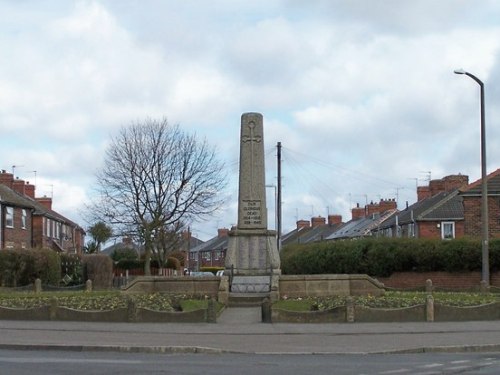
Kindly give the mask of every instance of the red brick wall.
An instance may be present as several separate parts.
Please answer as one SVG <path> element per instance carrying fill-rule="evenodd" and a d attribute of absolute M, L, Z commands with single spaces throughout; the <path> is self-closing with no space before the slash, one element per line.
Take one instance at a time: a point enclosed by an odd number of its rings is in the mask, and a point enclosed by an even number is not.
<path fill-rule="evenodd" d="M 390 277 L 385 278 L 381 277 L 376 278 L 387 287 L 401 289 L 421 288 L 425 286 L 428 279 L 432 280 L 433 286 L 438 288 L 464 290 L 479 288 L 481 279 L 481 272 L 454 273 L 438 272 L 428 272 L 424 273 L 408 272 L 393 273 Z M 496 287 L 500 287 L 500 273 L 496 272 L 491 274 L 490 284 Z"/>
<path fill-rule="evenodd" d="M 481 237 L 481 197 L 464 197 L 463 196 L 465 229 L 464 228 L 465 235 L 476 237 Z M 496 238 L 500 237 L 500 198 L 496 197 L 489 197 L 488 199 L 489 233 L 490 237 Z"/>
<path fill-rule="evenodd" d="M 10 247 L 19 248 L 23 247 L 27 248 L 31 248 L 31 210 L 26 209 L 26 227 L 24 230 L 22 227 L 22 208 L 14 207 L 14 228 L 9 228 L 4 226 L 4 231 L 2 239 L 3 243 L 1 245 L 2 248 Z M 2 219 L 5 220 L 5 217 Z"/>
<path fill-rule="evenodd" d="M 424 222 L 418 222 L 418 234 L 419 238 L 433 238 L 440 239 L 441 237 L 441 221 L 428 221 Z M 459 238 L 464 236 L 465 232 L 464 231 L 464 221 L 455 221 L 455 238 Z M 440 225 L 439 227 L 436 225 Z"/>

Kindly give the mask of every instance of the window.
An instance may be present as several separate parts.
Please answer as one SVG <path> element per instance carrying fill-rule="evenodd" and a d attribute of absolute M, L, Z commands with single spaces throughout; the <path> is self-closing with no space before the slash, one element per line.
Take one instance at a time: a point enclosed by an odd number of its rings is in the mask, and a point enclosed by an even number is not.
<path fill-rule="evenodd" d="M 27 212 L 24 208 L 22 211 L 22 229 L 26 229 Z"/>
<path fill-rule="evenodd" d="M 221 259 L 222 259 L 222 251 L 220 250 L 216 250 L 214 254 L 214 260 L 217 261 Z"/>
<path fill-rule="evenodd" d="M 207 251 L 203 252 L 203 259 L 206 261 L 211 261 L 211 251 Z"/>
<path fill-rule="evenodd" d="M 5 223 L 6 227 L 13 228 L 14 226 L 14 208 L 12 207 L 6 207 L 6 221 Z"/>
<path fill-rule="evenodd" d="M 50 219 L 46 219 L 46 237 L 50 237 L 51 224 L 51 220 Z"/>
<path fill-rule="evenodd" d="M 455 223 L 453 222 L 442 222 L 441 225 L 441 238 L 444 239 L 451 239 L 455 238 Z"/>

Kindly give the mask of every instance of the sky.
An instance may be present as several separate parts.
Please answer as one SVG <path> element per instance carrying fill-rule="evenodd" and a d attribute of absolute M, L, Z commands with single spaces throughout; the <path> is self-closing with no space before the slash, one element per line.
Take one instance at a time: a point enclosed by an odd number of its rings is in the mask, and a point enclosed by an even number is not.
<path fill-rule="evenodd" d="M 294 229 L 296 220 L 339 213 L 348 222 L 352 206 L 396 198 L 400 209 L 416 201 L 416 187 L 451 174 L 466 174 L 471 183 L 481 177 L 479 85 L 467 76 L 453 74 L 459 67 L 479 77 L 485 85 L 487 172 L 500 168 L 500 30 L 500 2 L 493 0 L 377 0 L 211 0 L 80 0 L 0 0 L 0 168 L 36 185 L 37 196 L 52 196 L 54 209 L 84 227 L 82 208 L 93 196 L 93 188 L 108 142 L 122 127 L 149 118 L 164 118 L 214 145 L 229 174 L 226 205 L 210 219 L 191 223 L 192 233 L 204 241 L 216 235 L 217 229 L 237 224 L 239 135 L 241 113 L 258 111 L 264 115 L 267 196 L 270 230 L 275 228 L 276 143 L 282 143 L 282 201 L 283 233 Z"/>

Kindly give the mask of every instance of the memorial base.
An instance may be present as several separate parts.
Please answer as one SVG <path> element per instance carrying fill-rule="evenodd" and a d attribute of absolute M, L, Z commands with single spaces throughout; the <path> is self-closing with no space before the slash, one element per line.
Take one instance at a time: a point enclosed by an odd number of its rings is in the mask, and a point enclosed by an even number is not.
<path fill-rule="evenodd" d="M 281 275 L 280 262 L 275 231 L 260 229 L 234 229 L 229 232 L 229 238 L 225 266 L 227 273 L 232 272 L 233 275 L 246 275 L 250 276 L 263 275 Z"/>

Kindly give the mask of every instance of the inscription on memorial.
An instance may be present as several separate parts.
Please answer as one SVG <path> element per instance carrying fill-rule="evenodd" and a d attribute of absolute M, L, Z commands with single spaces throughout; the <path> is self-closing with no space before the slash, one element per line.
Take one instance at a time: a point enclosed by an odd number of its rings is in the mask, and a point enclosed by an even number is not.
<path fill-rule="evenodd" d="M 262 223 L 261 200 L 242 200 L 242 204 L 243 224 L 248 225 L 261 225 Z"/>

